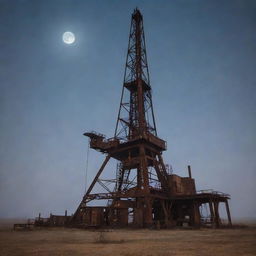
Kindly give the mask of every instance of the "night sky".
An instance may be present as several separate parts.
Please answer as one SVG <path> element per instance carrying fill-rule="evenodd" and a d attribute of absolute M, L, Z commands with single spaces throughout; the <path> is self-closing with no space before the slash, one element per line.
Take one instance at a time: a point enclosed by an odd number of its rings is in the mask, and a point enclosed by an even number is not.
<path fill-rule="evenodd" d="M 0 170 L 0 217 L 35 217 L 40 211 L 45 218 L 50 213 L 63 214 L 66 208 L 70 214 L 75 211 L 85 190 L 85 175 L 88 140 L 81 135 L 86 131 L 94 130 L 112 137 L 114 133 L 115 124 L 120 100 L 131 15 L 134 8 L 138 7 L 143 15 L 154 107 L 157 125 L 158 135 L 168 142 L 168 151 L 163 154 L 165 162 L 171 164 L 175 173 L 182 176 L 187 176 L 187 164 L 192 165 L 192 174 L 196 181 L 197 189 L 213 189 L 231 194 L 231 213 L 234 218 L 256 218 L 255 188 L 256 174 L 256 13 L 256 1 L 214 0 L 177 0 L 165 1 L 145 0 L 137 1 L 35 0 L 0 0 Z M 90 150 L 88 161 L 88 174 L 87 185 L 93 179 L 104 157 L 100 153 Z M 75 43 L 71 45 L 63 44 L 62 35 L 65 31 L 72 31 L 76 37 Z M 115 176 L 115 161 L 111 161 L 106 171 L 106 177 Z"/>

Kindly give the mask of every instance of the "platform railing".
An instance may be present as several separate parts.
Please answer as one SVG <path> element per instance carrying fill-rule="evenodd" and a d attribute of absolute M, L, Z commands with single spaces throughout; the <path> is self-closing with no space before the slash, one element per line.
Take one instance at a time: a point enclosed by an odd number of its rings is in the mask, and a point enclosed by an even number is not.
<path fill-rule="evenodd" d="M 197 194 L 211 194 L 225 196 L 229 197 L 230 195 L 229 194 L 218 191 L 216 191 L 212 189 L 209 189 L 205 190 L 199 190 L 198 189 Z"/>

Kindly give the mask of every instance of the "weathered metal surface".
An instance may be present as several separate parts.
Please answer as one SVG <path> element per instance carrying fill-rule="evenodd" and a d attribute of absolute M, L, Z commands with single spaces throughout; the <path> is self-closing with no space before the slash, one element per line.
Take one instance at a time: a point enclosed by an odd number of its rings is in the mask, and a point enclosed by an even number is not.
<path fill-rule="evenodd" d="M 196 227 L 202 225 L 200 210 L 201 205 L 209 203 L 212 225 L 217 227 L 221 225 L 218 209 L 219 203 L 224 202 L 227 208 L 229 224 L 232 224 L 227 201 L 230 195 L 207 191 L 196 192 L 195 182 L 192 178 L 190 165 L 188 169 L 189 177 L 181 177 L 174 174 L 170 175 L 166 172 L 166 167 L 162 158 L 162 151 L 166 150 L 166 142 L 157 136 L 152 100 L 146 52 L 143 22 L 143 17 L 137 8 L 132 15 L 128 49 L 121 101 L 117 121 L 114 138 L 106 139 L 104 135 L 93 132 L 83 134 L 91 138 L 90 147 L 108 155 L 92 183 L 73 217 L 71 223 L 92 223 L 84 218 L 89 210 L 87 204 L 92 201 L 105 199 L 110 202 L 104 210 L 105 216 L 94 222 L 101 225 L 128 226 L 128 215 L 131 219 L 129 224 L 136 227 L 147 227 L 157 225 L 164 227 L 176 226 L 182 226 L 184 223 Z M 103 181 L 99 178 L 110 158 L 118 159 L 119 163 L 115 183 L 115 190 L 111 191 Z M 97 182 L 106 189 L 106 193 L 90 193 Z M 129 178 L 133 172 L 133 179 Z M 95 207 L 96 214 L 99 210 Z M 89 211 L 93 212 L 92 207 Z"/>
<path fill-rule="evenodd" d="M 208 224 L 215 228 L 221 226 L 221 220 L 219 214 L 219 203 L 225 203 L 228 217 L 229 225 L 231 225 L 231 218 L 228 203 L 229 195 L 212 191 L 204 191 L 196 192 L 195 182 L 192 178 L 190 165 L 188 169 L 189 177 L 181 177 L 167 172 L 161 153 L 167 149 L 166 142 L 158 137 L 156 127 L 152 101 L 151 88 L 148 69 L 143 22 L 143 18 L 139 10 L 135 9 L 132 16 L 122 93 L 114 137 L 107 140 L 104 135 L 94 132 L 83 133 L 90 138 L 90 147 L 107 155 L 105 159 L 77 209 L 72 217 L 51 215 L 46 221 L 39 217 L 37 223 L 41 225 L 66 225 L 82 227 L 125 227 L 129 226 L 138 227 L 170 227 L 187 225 L 197 227 Z M 111 157 L 119 161 L 115 179 L 106 180 L 100 177 Z M 103 200 L 107 201 L 106 206 L 89 206 L 89 202 Z M 102 193 L 91 193 L 97 182 L 106 191 Z M 211 214 L 204 217 L 200 210 L 206 204 Z M 114 189 L 108 186 L 115 183 Z"/>

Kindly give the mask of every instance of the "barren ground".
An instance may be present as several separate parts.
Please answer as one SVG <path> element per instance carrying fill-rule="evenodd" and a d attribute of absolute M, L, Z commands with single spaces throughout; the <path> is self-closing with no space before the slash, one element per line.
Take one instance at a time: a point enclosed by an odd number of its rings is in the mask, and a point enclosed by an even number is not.
<path fill-rule="evenodd" d="M 227 256 L 256 255 L 256 229 L 254 225 L 246 228 L 222 229 L 178 230 L 110 230 L 107 232 L 60 228 L 36 229 L 32 231 L 13 231 L 10 226 L 11 222 L 1 221 L 0 236 L 0 255 L 6 256 L 11 255 L 77 255 L 114 256 L 118 255 L 127 256 L 154 256 L 185 256 L 189 255 L 204 256 L 214 256 L 223 255 Z"/>

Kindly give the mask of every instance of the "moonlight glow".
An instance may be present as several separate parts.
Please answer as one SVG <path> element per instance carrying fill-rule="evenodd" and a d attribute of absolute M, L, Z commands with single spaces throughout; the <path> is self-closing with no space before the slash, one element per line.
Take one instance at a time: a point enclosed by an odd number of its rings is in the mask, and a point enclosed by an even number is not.
<path fill-rule="evenodd" d="M 62 37 L 64 43 L 69 44 L 73 44 L 75 41 L 75 35 L 71 32 L 68 31 L 64 33 Z"/>

